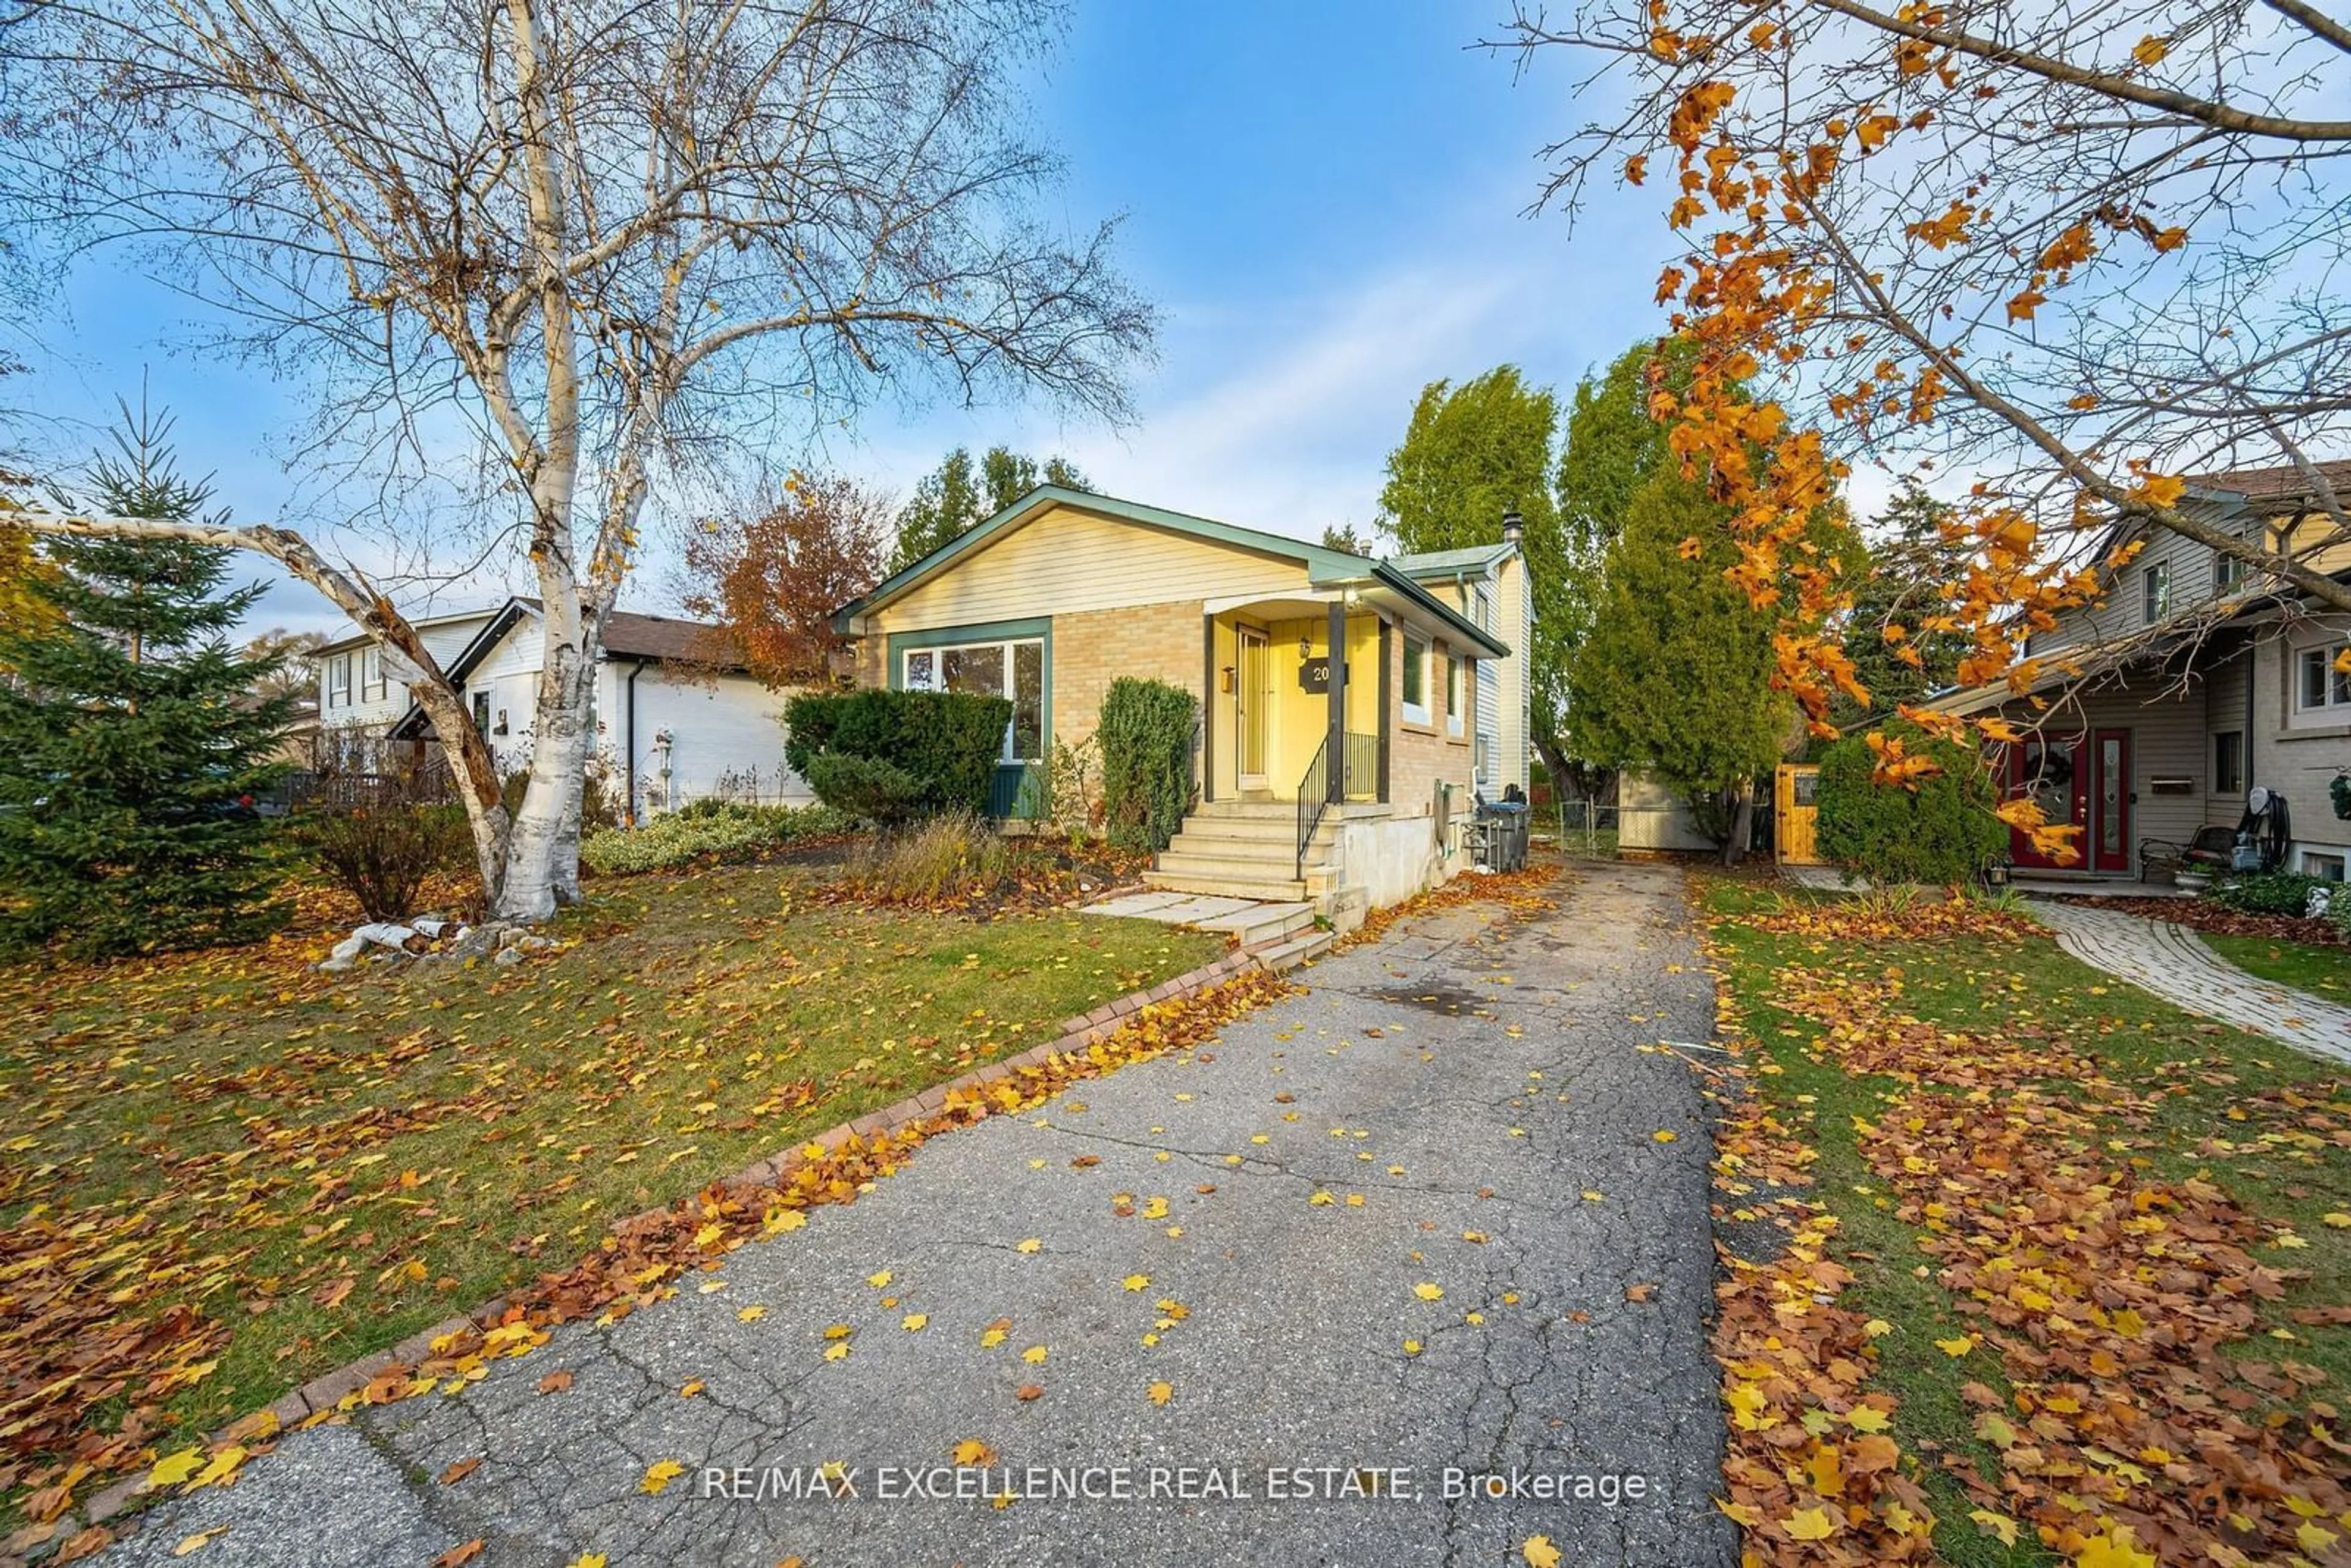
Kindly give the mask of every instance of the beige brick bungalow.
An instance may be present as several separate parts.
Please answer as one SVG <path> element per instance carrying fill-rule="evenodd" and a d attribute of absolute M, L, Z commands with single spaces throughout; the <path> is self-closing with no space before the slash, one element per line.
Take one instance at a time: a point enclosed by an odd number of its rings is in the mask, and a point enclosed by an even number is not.
<path fill-rule="evenodd" d="M 986 691 L 1014 701 L 993 809 L 1007 817 L 1021 811 L 1024 782 L 1060 742 L 1091 736 L 1108 685 L 1121 674 L 1157 679 L 1193 694 L 1203 716 L 1194 741 L 1195 807 L 1150 879 L 1167 888 L 1274 899 L 1308 898 L 1342 923 L 1445 880 L 1466 867 L 1460 825 L 1484 781 L 1489 798 L 1525 779 L 1526 689 L 1502 627 L 1524 638 L 1526 587 L 1517 538 L 1445 556 L 1382 562 L 1294 538 L 1050 485 L 1040 487 L 838 612 L 835 628 L 855 640 L 860 685 Z M 1479 713 L 1508 692 L 1516 713 Z"/>

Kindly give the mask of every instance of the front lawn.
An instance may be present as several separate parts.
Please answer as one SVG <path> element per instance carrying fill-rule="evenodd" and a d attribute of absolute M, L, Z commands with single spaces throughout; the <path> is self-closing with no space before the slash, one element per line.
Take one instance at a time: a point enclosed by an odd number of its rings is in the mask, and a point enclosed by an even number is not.
<path fill-rule="evenodd" d="M 307 967 L 332 937 L 93 967 L 0 970 L 0 1094 L 11 1110 L 0 1149 L 0 1518 L 54 1511 L 59 1482 L 86 1490 L 309 1379 L 593 1250 L 614 1220 L 692 1192 L 805 1136 L 1055 1035 L 1060 1020 L 1213 959 L 1223 940 L 1147 924 L 1045 911 L 974 920 L 812 900 L 806 873 L 778 865 L 591 882 L 590 904 L 558 924 L 564 951 L 510 968 L 412 965 L 325 977 Z"/>
<path fill-rule="evenodd" d="M 2206 932 L 2201 938 L 2224 959 L 2263 979 L 2342 1001 L 2351 1002 L 2351 947 L 2316 945 L 2251 936 L 2228 935 Z"/>
<path fill-rule="evenodd" d="M 1970 910 L 1935 923 L 1920 912 L 1709 880 L 1703 898 L 1750 1099 L 1734 1102 L 1719 1149 L 1727 1241 L 1750 1258 L 1757 1221 L 1795 1233 L 1762 1268 L 1734 1268 L 1720 1333 L 1733 1431 L 1733 1490 L 1760 1561 L 1905 1560 L 1925 1550 L 1953 1564 L 2167 1562 L 2335 1561 L 2351 1530 L 2336 1415 L 2351 1398 L 2351 1092 L 2338 1068 L 2197 1019 L 2075 962 L 2023 920 Z"/>

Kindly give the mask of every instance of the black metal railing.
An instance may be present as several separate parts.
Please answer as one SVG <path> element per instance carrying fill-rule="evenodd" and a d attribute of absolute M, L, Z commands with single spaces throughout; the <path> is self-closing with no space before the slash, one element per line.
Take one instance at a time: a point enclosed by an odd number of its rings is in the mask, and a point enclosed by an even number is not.
<path fill-rule="evenodd" d="M 1299 787 L 1297 800 L 1296 876 L 1302 881 L 1306 850 L 1330 802 L 1330 753 L 1329 737 L 1327 733 L 1318 747 Z"/>
<path fill-rule="evenodd" d="M 1377 796 L 1379 740 L 1378 735 L 1347 731 L 1343 733 L 1344 750 L 1343 778 L 1344 797 Z"/>

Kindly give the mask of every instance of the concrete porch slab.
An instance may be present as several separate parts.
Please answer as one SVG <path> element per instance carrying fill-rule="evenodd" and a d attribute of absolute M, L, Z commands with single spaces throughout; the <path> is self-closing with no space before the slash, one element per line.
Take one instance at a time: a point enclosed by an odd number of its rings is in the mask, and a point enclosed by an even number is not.
<path fill-rule="evenodd" d="M 1294 915 L 1312 915 L 1312 904 L 1303 902 L 1252 903 L 1236 912 L 1190 920 L 1190 924 L 1204 929 L 1241 931 L 1267 921 Z M 1213 902 L 1205 898 L 1194 902 Z"/>
<path fill-rule="evenodd" d="M 1165 893 L 1129 894 L 1081 908 L 1081 913 L 1144 919 L 1169 925 L 1202 925 L 1219 918 L 1241 915 L 1259 906 L 1258 901 L 1236 897 Z"/>
<path fill-rule="evenodd" d="M 1166 891 L 1149 891 L 1121 895 L 1081 907 L 1081 913 L 1123 917 L 1154 918 L 1156 912 L 1176 904 L 1188 902 L 1190 895 Z"/>

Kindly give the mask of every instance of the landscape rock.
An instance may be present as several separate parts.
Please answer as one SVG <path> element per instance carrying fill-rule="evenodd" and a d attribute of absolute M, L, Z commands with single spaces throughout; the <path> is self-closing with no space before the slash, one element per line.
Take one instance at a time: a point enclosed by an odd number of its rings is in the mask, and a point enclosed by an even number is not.
<path fill-rule="evenodd" d="M 417 937 L 418 932 L 409 925 L 392 923 L 371 923 L 356 928 L 351 936 L 364 944 L 371 944 L 405 953 L 408 942 Z"/>

